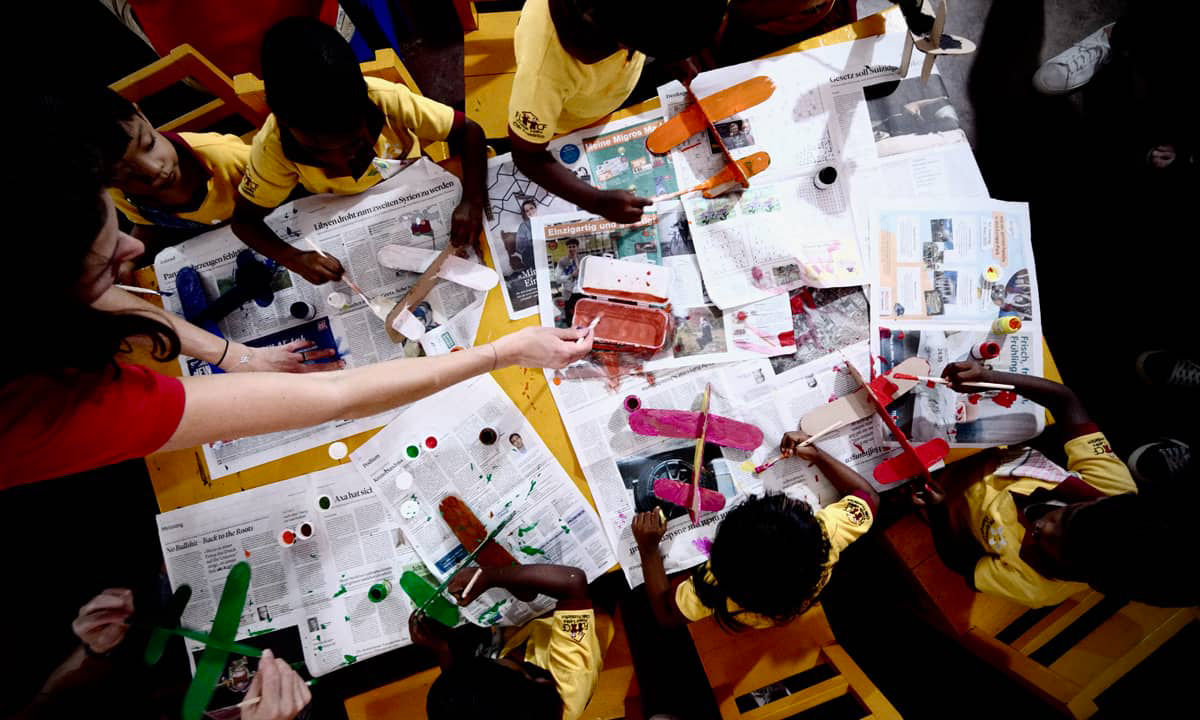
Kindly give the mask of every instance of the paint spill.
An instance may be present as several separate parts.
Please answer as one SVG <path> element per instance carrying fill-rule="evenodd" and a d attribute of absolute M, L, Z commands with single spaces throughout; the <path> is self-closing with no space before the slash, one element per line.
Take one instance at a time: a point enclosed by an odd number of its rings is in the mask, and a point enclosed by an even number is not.
<path fill-rule="evenodd" d="M 351 664 L 356 663 L 358 659 L 356 655 L 345 654 L 344 657 L 346 664 Z"/>
<path fill-rule="evenodd" d="M 406 449 L 406 453 L 409 458 L 414 458 L 418 457 L 419 453 L 419 448 L 415 445 L 411 445 Z"/>
<path fill-rule="evenodd" d="M 492 474 L 490 473 L 486 475 L 486 482 L 490 483 L 492 479 Z"/>
<path fill-rule="evenodd" d="M 754 463 L 750 460 L 746 460 L 740 465 L 741 469 L 745 472 L 754 472 L 756 467 Z"/>
<path fill-rule="evenodd" d="M 243 551 L 246 558 L 250 558 L 251 557 L 251 553 L 249 550 L 245 550 Z"/>
<path fill-rule="evenodd" d="M 571 532 L 570 528 L 566 525 L 561 523 L 560 527 L 563 531 L 565 534 L 569 534 Z"/>
<path fill-rule="evenodd" d="M 250 631 L 249 636 L 253 637 L 256 636 L 266 634 L 274 631 L 274 628 L 268 628 L 254 631 Z"/>
<path fill-rule="evenodd" d="M 1017 398 L 1017 394 L 1012 391 L 1002 391 L 991 398 L 995 403 L 1003 407 L 1008 408 L 1012 407 Z"/>
<path fill-rule="evenodd" d="M 541 549 L 526 545 L 524 545 L 519 548 L 521 552 L 525 553 L 527 555 L 532 556 L 545 555 L 545 551 Z"/>
<path fill-rule="evenodd" d="M 530 532 L 535 529 L 538 524 L 536 520 L 533 524 L 523 527 L 518 528 L 518 538 L 523 537 L 526 533 Z"/>
<path fill-rule="evenodd" d="M 348 622 L 350 621 L 350 617 L 348 616 L 344 616 L 344 620 Z"/>
<path fill-rule="evenodd" d="M 968 402 L 972 405 L 976 405 L 982 397 L 982 395 L 978 393 L 972 393 L 967 398 Z"/>
<path fill-rule="evenodd" d="M 339 589 L 332 597 L 336 598 L 347 593 L 347 588 L 342 584 Z"/>
<path fill-rule="evenodd" d="M 712 544 L 712 539 L 705 537 L 692 539 L 692 544 L 701 552 L 707 556 L 711 555 Z"/>
<path fill-rule="evenodd" d="M 527 494 L 527 496 L 532 493 L 536 484 L 536 479 L 532 480 L 531 479 L 529 490 Z"/>
<path fill-rule="evenodd" d="M 500 620 L 500 608 L 507 602 L 506 598 L 497 602 L 489 607 L 481 613 L 478 619 L 481 624 L 486 625 L 496 625 Z"/>

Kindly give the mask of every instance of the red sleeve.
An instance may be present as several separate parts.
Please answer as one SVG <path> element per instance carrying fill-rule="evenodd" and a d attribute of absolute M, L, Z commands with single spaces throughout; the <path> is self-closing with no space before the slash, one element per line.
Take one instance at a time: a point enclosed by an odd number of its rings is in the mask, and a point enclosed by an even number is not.
<path fill-rule="evenodd" d="M 22 378 L 0 388 L 0 408 L 6 421 L 0 421 L 0 456 L 6 460 L 0 468 L 0 489 L 22 484 L 71 474 L 150 454 L 162 447 L 178 427 L 185 405 L 185 391 L 180 380 L 137 366 L 122 365 L 120 374 L 108 373 L 88 385 L 41 376 Z"/>

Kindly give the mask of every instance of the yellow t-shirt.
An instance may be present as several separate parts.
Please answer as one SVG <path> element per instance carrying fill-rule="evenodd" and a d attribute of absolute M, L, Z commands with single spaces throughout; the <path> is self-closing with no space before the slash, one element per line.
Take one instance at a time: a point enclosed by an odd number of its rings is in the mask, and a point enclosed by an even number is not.
<path fill-rule="evenodd" d="M 587 64 L 572 57 L 561 44 L 550 14 L 548 0 L 526 0 L 513 39 L 517 66 L 508 108 L 509 126 L 514 134 L 532 143 L 547 143 L 553 136 L 585 126 L 616 110 L 637 85 L 646 56 L 636 51 L 629 60 L 627 51 L 621 50 L 595 63 Z"/>
<path fill-rule="evenodd" d="M 582 610 L 556 610 L 552 616 L 535 619 L 524 626 L 506 643 L 501 653 L 502 658 L 525 643 L 525 660 L 550 672 L 564 705 L 563 720 L 575 720 L 581 716 L 590 699 L 602 667 L 602 653 L 597 635 L 594 609 Z"/>
<path fill-rule="evenodd" d="M 819 581 L 812 594 L 806 601 L 810 603 L 817 597 L 831 576 L 833 568 L 845 548 L 868 531 L 873 523 L 873 515 L 868 504 L 858 496 L 845 496 L 839 501 L 819 510 L 814 513 L 829 542 L 830 550 Z M 696 593 L 693 579 L 689 577 L 676 588 L 675 600 L 680 611 L 690 621 L 697 621 L 713 614 L 713 610 L 703 604 Z M 738 621 L 752 628 L 765 628 L 775 625 L 771 618 L 743 610 L 731 599 L 726 602 L 731 613 L 735 613 Z M 709 569 L 707 577 L 708 582 L 715 583 L 715 578 Z"/>
<path fill-rule="evenodd" d="M 974 571 L 975 586 L 979 591 L 1000 596 L 1033 608 L 1058 604 L 1087 587 L 1084 583 L 1045 578 L 1021 559 L 1019 553 L 1026 528 L 1019 522 L 1017 506 L 1010 493 L 1028 495 L 1039 488 L 1052 489 L 1057 483 L 1031 478 L 1018 478 L 989 475 L 968 488 L 964 494 L 965 505 L 972 533 L 988 554 L 979 560 Z M 1078 473 L 1084 481 L 1108 496 L 1136 491 L 1136 486 L 1126 466 L 1114 455 L 1103 433 L 1094 432 L 1071 439 L 1065 445 L 1069 470 Z"/>
<path fill-rule="evenodd" d="M 254 138 L 248 168 L 238 189 L 242 196 L 260 207 L 271 208 L 281 205 L 298 183 L 311 193 L 357 194 L 380 182 L 382 175 L 372 163 L 361 177 L 328 177 L 323 169 L 293 161 L 285 155 L 276 118 L 272 113 Z M 405 86 L 369 76 L 366 80 L 368 99 L 384 113 L 384 123 L 374 147 L 376 157 L 387 159 L 412 159 L 420 156 L 422 142 L 431 143 L 446 139 L 453 127 L 454 109 L 428 98 L 414 94 Z"/>
<path fill-rule="evenodd" d="M 201 205 L 194 211 L 171 214 L 175 217 L 202 225 L 214 225 L 226 221 L 232 216 L 238 187 L 249 161 L 251 148 L 238 137 L 232 134 L 183 132 L 177 134 L 190 148 L 193 153 L 210 175 L 207 185 L 207 193 Z M 155 225 L 152 221 L 144 217 L 119 189 L 110 188 L 109 192 L 116 207 L 133 223 L 144 225 Z"/>

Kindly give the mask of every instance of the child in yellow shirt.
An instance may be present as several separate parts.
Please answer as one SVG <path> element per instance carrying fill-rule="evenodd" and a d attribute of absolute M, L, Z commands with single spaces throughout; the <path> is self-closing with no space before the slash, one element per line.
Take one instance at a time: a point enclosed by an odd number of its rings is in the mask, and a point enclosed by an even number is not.
<path fill-rule="evenodd" d="M 559 600 L 552 615 L 529 622 L 507 638 L 497 659 L 455 656 L 450 647 L 453 632 L 415 614 L 409 621 L 413 640 L 436 651 L 443 672 L 430 688 L 426 709 L 429 720 L 457 720 L 461 718 L 487 718 L 498 720 L 575 720 L 581 716 L 591 697 L 603 660 L 585 574 L 577 568 L 557 565 L 516 565 L 503 568 L 484 568 L 468 594 L 463 595 L 477 568 L 466 568 L 455 577 L 448 589 L 464 606 L 491 587 L 501 587 L 526 600 L 543 594 Z"/>
<path fill-rule="evenodd" d="M 98 147 L 111 171 L 109 193 L 117 209 L 135 225 L 132 235 L 153 248 L 179 241 L 229 220 L 233 213 L 237 190 L 250 157 L 250 147 L 235 135 L 217 133 L 159 132 L 135 105 L 107 87 L 97 87 L 86 91 L 76 101 L 88 111 L 80 114 L 81 133 L 90 144 Z"/>
<path fill-rule="evenodd" d="M 1069 388 L 1053 381 L 994 370 L 973 361 L 948 364 L 943 374 L 959 392 L 971 392 L 964 382 L 1012 383 L 1016 392 L 1050 409 L 1065 436 L 1066 470 L 1030 448 L 987 454 L 969 464 L 944 470 L 925 493 L 914 495 L 914 503 L 929 506 L 934 543 L 945 565 L 962 574 L 971 588 L 1036 608 L 1060 603 L 1091 584 L 1105 592 L 1117 592 L 1136 599 L 1141 592 L 1150 603 L 1151 584 L 1156 595 L 1162 584 L 1154 578 L 1131 582 L 1135 565 L 1147 566 L 1151 559 L 1132 560 L 1129 534 L 1149 536 L 1155 533 L 1128 469 L 1114 454 L 1106 438 L 1091 421 L 1081 402 Z M 1127 580 L 1112 583 L 1120 575 Z"/>
<path fill-rule="evenodd" d="M 527 0 L 513 37 L 517 66 L 508 108 L 509 130 L 514 164 L 540 186 L 586 210 L 618 222 L 636 222 L 650 201 L 623 190 L 597 190 L 558 163 L 546 147 L 553 137 L 593 123 L 617 109 L 635 88 L 648 55 L 659 62 L 680 62 L 713 43 L 725 13 L 725 0 L 659 0 L 650 3 L 633 0 Z M 689 82 L 694 71 L 682 78 Z"/>
<path fill-rule="evenodd" d="M 374 78 L 365 79 L 351 49 L 337 31 L 313 18 L 291 17 L 276 24 L 265 34 L 262 50 L 262 70 L 267 102 L 273 112 L 253 139 L 249 165 L 240 185 L 232 229 L 247 245 L 318 285 L 341 277 L 343 270 L 337 259 L 298 249 L 278 238 L 264 223 L 264 218 L 300 185 L 310 193 L 358 194 L 383 180 L 376 158 L 399 160 L 419 158 L 422 144 L 445 140 L 462 155 L 463 198 L 451 219 L 451 241 L 456 247 L 477 246 L 484 204 L 486 147 L 482 128 L 445 104 L 412 93 L 405 86 Z"/>
<path fill-rule="evenodd" d="M 827 583 L 842 551 L 871 528 L 880 498 L 870 484 L 856 472 L 815 446 L 799 447 L 808 436 L 801 432 L 786 432 L 780 444 L 781 453 L 813 463 L 845 496 L 839 501 L 814 512 L 808 504 L 781 494 L 754 495 L 728 512 L 719 525 L 711 549 L 709 561 L 697 567 L 673 592 L 658 548 L 666 527 L 657 511 L 637 514 L 632 529 L 639 549 L 648 598 L 657 621 L 664 626 L 677 626 L 713 615 L 723 628 L 733 631 L 784 624 L 806 611 Z"/>

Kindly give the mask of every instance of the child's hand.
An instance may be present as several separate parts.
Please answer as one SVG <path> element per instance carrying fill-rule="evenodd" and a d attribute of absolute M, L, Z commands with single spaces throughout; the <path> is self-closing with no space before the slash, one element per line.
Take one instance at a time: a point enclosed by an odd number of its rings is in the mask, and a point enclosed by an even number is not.
<path fill-rule="evenodd" d="M 450 594 L 457 599 L 459 606 L 466 606 L 484 592 L 493 586 L 490 577 L 489 573 L 486 569 L 475 567 L 468 567 L 457 573 L 448 587 Z M 469 594 L 463 595 L 468 585 L 472 586 Z M 478 579 L 472 584 L 471 582 L 478 572 Z"/>
<path fill-rule="evenodd" d="M 589 208 L 611 221 L 621 223 L 633 223 L 638 221 L 643 217 L 645 207 L 652 204 L 651 200 L 638 197 L 628 191 L 620 190 L 598 191 L 594 208 Z"/>
<path fill-rule="evenodd" d="M 638 547 L 642 551 L 656 550 L 666 531 L 665 517 L 660 508 L 646 512 L 638 513 L 635 517 L 632 524 L 632 531 Z"/>
<path fill-rule="evenodd" d="M 125 622 L 134 611 L 132 590 L 127 589 L 106 589 L 82 607 L 72 625 L 72 630 L 91 651 L 98 654 L 108 653 L 122 642 L 129 627 Z"/>
<path fill-rule="evenodd" d="M 909 487 L 913 487 L 911 497 L 912 503 L 918 507 L 928 507 L 942 504 L 945 499 L 945 491 L 938 482 L 935 480 L 922 485 L 915 483 Z"/>
<path fill-rule="evenodd" d="M 411 638 L 414 644 L 422 645 L 437 652 L 448 647 L 448 637 L 453 630 L 444 626 L 440 623 L 430 618 L 426 614 L 413 611 L 410 615 L 408 625 Z"/>
<path fill-rule="evenodd" d="M 300 253 L 294 261 L 286 267 L 301 275 L 308 282 L 319 286 L 324 283 L 341 279 L 344 271 L 340 262 L 332 256 L 323 256 L 315 252 L 309 251 Z"/>
<path fill-rule="evenodd" d="M 942 372 L 942 377 L 950 382 L 953 389 L 957 392 L 964 393 L 977 392 L 977 390 L 962 386 L 961 383 L 968 382 L 994 382 L 992 370 L 975 360 L 967 360 L 948 364 Z"/>
<path fill-rule="evenodd" d="M 791 431 L 784 434 L 781 440 L 780 447 L 780 453 L 785 457 L 797 457 L 809 461 L 815 461 L 819 455 L 820 451 L 815 445 L 800 446 L 801 444 L 809 439 L 809 435 L 801 431 Z"/>
<path fill-rule="evenodd" d="M 464 199 L 455 209 L 452 217 L 450 242 L 456 249 L 456 253 L 461 257 L 465 257 L 465 249 L 470 246 L 482 262 L 482 256 L 480 245 L 480 236 L 482 229 L 482 219 L 483 215 L 481 207 L 477 204 Z"/>

